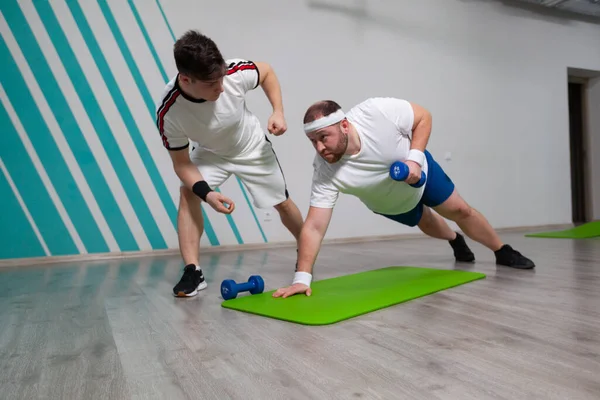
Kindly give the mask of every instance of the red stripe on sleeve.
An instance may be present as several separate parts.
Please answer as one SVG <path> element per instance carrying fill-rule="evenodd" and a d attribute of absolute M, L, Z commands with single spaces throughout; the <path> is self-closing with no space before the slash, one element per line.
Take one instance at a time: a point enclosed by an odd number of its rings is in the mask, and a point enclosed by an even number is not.
<path fill-rule="evenodd" d="M 158 115 L 158 120 L 157 122 L 158 128 L 164 145 L 168 150 L 170 147 L 168 140 L 164 133 L 164 117 L 170 108 L 174 103 L 181 93 L 179 90 L 178 90 L 173 93 L 171 97 L 164 105 L 160 111 Z"/>
<path fill-rule="evenodd" d="M 256 66 L 253 64 L 240 64 L 242 65 L 237 65 L 233 67 L 227 71 L 227 75 L 230 75 L 236 72 L 246 70 L 257 70 Z"/>

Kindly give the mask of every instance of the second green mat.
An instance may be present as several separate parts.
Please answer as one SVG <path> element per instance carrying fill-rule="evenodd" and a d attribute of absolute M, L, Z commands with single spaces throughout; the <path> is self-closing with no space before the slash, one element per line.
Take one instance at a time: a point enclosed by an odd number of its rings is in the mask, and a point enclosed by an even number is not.
<path fill-rule="evenodd" d="M 274 290 L 255 295 L 251 295 L 247 292 L 241 294 L 238 298 L 224 301 L 222 307 L 296 323 L 310 325 L 325 325 L 334 323 L 427 295 L 480 279 L 485 278 L 485 274 L 474 272 L 454 270 L 446 270 L 401 266 L 393 266 L 384 268 L 312 282 L 312 296 L 303 294 L 295 295 L 285 299 L 271 297 Z"/>
<path fill-rule="evenodd" d="M 524 235 L 527 237 L 548 238 L 577 239 L 587 239 L 596 237 L 600 237 L 600 221 L 594 221 L 587 223 L 583 224 L 570 229 L 546 232 L 532 233 Z"/>

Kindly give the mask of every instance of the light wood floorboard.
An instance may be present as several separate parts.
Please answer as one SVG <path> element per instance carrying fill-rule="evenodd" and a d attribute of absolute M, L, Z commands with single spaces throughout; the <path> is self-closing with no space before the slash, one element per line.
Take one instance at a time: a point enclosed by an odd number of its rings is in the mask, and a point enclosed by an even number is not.
<path fill-rule="evenodd" d="M 450 247 L 443 241 L 425 238 L 324 246 L 318 259 L 315 280 L 393 265 L 401 265 L 486 272 L 487 278 L 333 325 L 316 327 L 293 324 L 222 308 L 219 287 L 222 279 L 246 280 L 250 274 L 262 274 L 268 291 L 289 283 L 293 273 L 296 251 L 288 248 L 208 254 L 201 259 L 209 287 L 193 299 L 176 299 L 170 291 L 181 275 L 182 265 L 178 257 L 164 256 L 0 269 L 0 398 L 5 399 L 478 399 L 600 399 L 600 240 L 562 240 L 525 238 L 522 233 L 505 233 L 503 239 L 536 261 L 536 270 L 524 271 L 495 266 L 492 252 L 468 240 L 478 260 L 475 264 L 454 264 Z"/>

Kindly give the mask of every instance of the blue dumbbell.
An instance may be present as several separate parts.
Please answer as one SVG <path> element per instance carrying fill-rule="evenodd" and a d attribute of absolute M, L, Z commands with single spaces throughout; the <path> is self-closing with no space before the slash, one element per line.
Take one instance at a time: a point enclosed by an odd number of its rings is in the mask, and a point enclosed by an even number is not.
<path fill-rule="evenodd" d="M 398 181 L 404 181 L 408 177 L 409 173 L 409 167 L 404 163 L 400 161 L 396 161 L 391 165 L 389 174 L 392 179 Z M 421 170 L 421 179 L 416 183 L 409 185 L 413 187 L 419 188 L 425 184 L 426 180 L 426 174 Z"/>
<path fill-rule="evenodd" d="M 257 275 L 249 276 L 248 282 L 241 283 L 237 283 L 233 280 L 229 279 L 223 281 L 221 285 L 221 292 L 223 299 L 228 300 L 237 297 L 238 293 L 248 291 L 252 294 L 258 294 L 263 292 L 264 288 L 264 282 L 261 276 Z"/>

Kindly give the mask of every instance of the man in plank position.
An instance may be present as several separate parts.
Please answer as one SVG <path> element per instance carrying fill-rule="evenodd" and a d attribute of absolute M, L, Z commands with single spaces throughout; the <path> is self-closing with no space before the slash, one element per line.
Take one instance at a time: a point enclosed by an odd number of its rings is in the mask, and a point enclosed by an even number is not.
<path fill-rule="evenodd" d="M 356 196 L 373 212 L 408 226 L 417 226 L 426 234 L 432 237 L 449 241 L 457 261 L 474 262 L 474 256 L 461 234 L 453 231 L 442 217 L 454 221 L 468 237 L 484 245 L 494 252 L 497 264 L 522 269 L 535 268 L 534 263 L 510 246 L 503 243 L 483 215 L 468 205 L 457 192 L 452 181 L 426 149 L 431 131 L 431 115 L 426 109 L 409 101 L 393 98 L 370 98 L 353 107 L 346 115 L 336 102 L 328 100 L 318 102 L 309 107 L 304 116 L 304 130 L 318 153 L 315 157 L 310 208 L 300 235 L 297 270 L 291 286 L 281 288 L 274 293 L 273 297 L 286 297 L 300 293 L 311 294 L 312 269 L 331 218 L 333 210 L 340 192 Z M 403 183 L 389 177 L 390 166 L 397 160 L 403 160 L 409 168 L 409 175 Z M 427 182 L 418 189 L 409 185 L 420 181 L 421 171 L 425 172 Z"/>
<path fill-rule="evenodd" d="M 298 241 L 303 221 L 301 213 L 289 196 L 284 176 L 272 146 L 255 115 L 247 109 L 246 94 L 261 85 L 274 111 L 268 121 L 268 131 L 277 137 L 286 131 L 280 84 L 270 64 L 242 59 L 224 60 L 216 44 L 209 38 L 195 31 L 188 31 L 177 40 L 174 46 L 174 55 L 178 74 L 166 85 L 157 108 L 157 125 L 164 147 L 169 151 L 175 172 L 181 182 L 177 224 L 180 250 L 185 265 L 183 275 L 173 289 L 173 295 L 180 297 L 194 296 L 207 286 L 199 262 L 200 239 L 204 229 L 201 201 L 205 202 L 218 212 L 231 215 L 235 207 L 233 201 L 214 189 L 220 186 L 234 173 L 248 190 L 257 208 L 275 207 L 284 225 Z M 189 148 L 190 140 L 194 144 L 190 154 Z"/>

